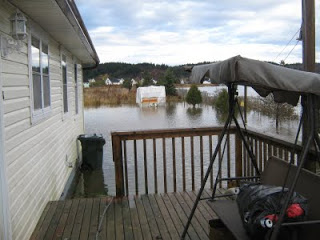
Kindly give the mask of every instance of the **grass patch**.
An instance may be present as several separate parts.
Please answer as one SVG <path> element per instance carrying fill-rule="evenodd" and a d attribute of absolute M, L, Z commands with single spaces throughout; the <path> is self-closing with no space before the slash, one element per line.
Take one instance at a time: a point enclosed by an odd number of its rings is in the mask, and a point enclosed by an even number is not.
<path fill-rule="evenodd" d="M 135 104 L 136 100 L 136 90 L 134 89 L 130 90 L 123 88 L 120 86 L 105 86 L 101 87 L 89 88 L 84 89 L 84 106 L 87 107 L 98 107 L 104 105 L 110 105 L 131 104 Z"/>

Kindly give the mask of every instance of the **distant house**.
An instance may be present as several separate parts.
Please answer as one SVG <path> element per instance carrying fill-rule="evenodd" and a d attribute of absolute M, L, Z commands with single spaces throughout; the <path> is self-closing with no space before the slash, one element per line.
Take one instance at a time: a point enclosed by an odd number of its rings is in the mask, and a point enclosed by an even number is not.
<path fill-rule="evenodd" d="M 108 78 L 105 80 L 105 85 L 112 85 L 113 84 L 111 80 Z"/>
<path fill-rule="evenodd" d="M 122 85 L 124 81 L 124 79 L 122 77 L 119 81 L 119 84 Z"/>
<path fill-rule="evenodd" d="M 10 240 L 14 239 L 25 240 L 29 239 L 48 201 L 64 198 L 68 193 L 68 188 L 81 158 L 81 147 L 77 140 L 77 136 L 84 133 L 83 100 L 83 68 L 96 66 L 99 62 L 98 56 L 75 4 L 73 0 L 51 0 L 31 1 L 11 0 L 9 1 L 0 1 L 0 43 L 1 47 L 0 72 L 0 131 L 0 239 Z M 14 26 L 10 21 L 19 19 L 20 23 Z"/>
<path fill-rule="evenodd" d="M 182 78 L 180 81 L 180 84 L 185 84 L 184 80 Z"/>
<path fill-rule="evenodd" d="M 207 77 L 205 77 L 203 83 L 204 84 L 211 84 L 211 79 Z"/>
<path fill-rule="evenodd" d="M 91 83 L 95 83 L 96 82 L 95 79 L 89 79 L 88 82 Z"/>
<path fill-rule="evenodd" d="M 90 83 L 88 82 L 84 82 L 83 85 L 84 88 L 90 88 Z"/>
<path fill-rule="evenodd" d="M 153 79 L 152 78 L 152 82 L 155 86 L 157 84 L 157 80 Z"/>
<path fill-rule="evenodd" d="M 124 82 L 121 83 L 121 79 L 113 78 L 111 78 L 112 85 L 120 85 Z"/>
<path fill-rule="evenodd" d="M 137 84 L 137 81 L 136 80 L 132 78 L 131 81 L 132 86 Z"/>

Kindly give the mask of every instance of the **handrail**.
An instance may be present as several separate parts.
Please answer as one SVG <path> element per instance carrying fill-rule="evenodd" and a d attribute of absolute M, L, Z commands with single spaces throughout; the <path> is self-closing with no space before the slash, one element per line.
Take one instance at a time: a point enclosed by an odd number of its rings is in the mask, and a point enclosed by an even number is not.
<path fill-rule="evenodd" d="M 116 196 L 123 196 L 128 195 L 133 192 L 137 195 L 141 193 L 149 193 L 153 187 L 155 193 L 158 193 L 161 185 L 166 193 L 171 186 L 173 191 L 177 191 L 178 181 L 184 192 L 188 186 L 194 191 L 196 186 L 203 178 L 203 173 L 211 155 L 215 142 L 214 137 L 220 134 L 222 127 L 206 127 L 204 128 L 190 128 L 168 129 L 144 130 L 137 131 L 115 132 L 111 132 L 112 140 L 113 158 L 115 166 Z M 293 153 L 293 144 L 287 141 L 278 139 L 264 134 L 242 129 L 244 134 L 248 136 L 253 146 L 253 150 L 256 157 L 259 170 L 263 171 L 266 162 L 270 156 L 275 155 L 287 161 L 292 158 L 296 161 L 297 156 L 300 152 L 300 147 Z M 248 154 L 247 154 L 238 134 L 235 127 L 231 127 L 227 141 L 227 149 L 225 153 L 227 159 L 224 172 L 220 177 L 229 177 L 254 176 L 255 172 L 250 163 Z M 211 172 L 210 179 L 210 185 L 212 188 L 213 178 L 213 172 Z M 134 190 L 128 187 L 133 184 L 136 186 Z M 195 165 L 200 165 L 200 169 L 198 172 Z M 143 149 L 139 152 L 139 146 Z M 158 171 L 162 167 L 163 172 Z M 191 171 L 191 177 L 187 176 Z M 190 150 L 190 154 L 185 153 Z M 132 145 L 128 144 L 132 141 Z M 219 156 L 221 158 L 221 150 Z M 149 170 L 153 167 L 153 171 Z"/>

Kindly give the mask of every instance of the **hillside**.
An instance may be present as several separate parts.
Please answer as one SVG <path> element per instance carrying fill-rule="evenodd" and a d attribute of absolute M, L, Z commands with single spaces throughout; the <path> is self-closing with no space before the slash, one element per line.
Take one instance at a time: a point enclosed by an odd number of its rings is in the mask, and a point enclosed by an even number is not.
<path fill-rule="evenodd" d="M 90 70 L 84 70 L 84 81 L 87 82 L 88 80 L 93 78 L 98 79 L 106 75 L 110 78 L 121 78 L 128 79 L 137 78 L 142 79 L 143 74 L 147 72 L 151 74 L 152 78 L 157 79 L 155 80 L 161 79 L 164 73 L 169 67 L 173 72 L 176 77 L 177 82 L 181 79 L 185 79 L 189 77 L 189 73 L 184 70 L 185 65 L 175 66 L 170 66 L 163 64 L 142 63 L 136 64 L 111 62 L 107 63 L 100 64 L 96 69 Z M 297 69 L 302 70 L 302 63 L 296 63 L 294 64 L 286 64 L 285 66 L 289 68 Z M 320 73 L 320 63 L 316 63 L 316 72 Z M 203 63 L 194 64 L 192 65 L 205 64 L 210 62 L 201 62 Z M 191 65 L 190 63 L 186 65 Z"/>

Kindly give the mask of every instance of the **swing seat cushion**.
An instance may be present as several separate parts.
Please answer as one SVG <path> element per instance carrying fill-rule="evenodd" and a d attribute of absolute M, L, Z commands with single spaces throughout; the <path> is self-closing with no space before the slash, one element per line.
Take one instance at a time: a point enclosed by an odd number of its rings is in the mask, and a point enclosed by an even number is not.
<path fill-rule="evenodd" d="M 308 199 L 308 220 L 320 220 L 320 209 L 319 205 L 320 201 L 320 176 L 317 175 L 307 170 L 303 169 L 300 174 L 295 190 L 296 191 Z M 210 205 L 217 215 L 234 236 L 237 239 L 245 240 L 250 239 L 243 226 L 236 201 L 232 200 L 218 200 L 214 201 L 208 201 L 209 207 Z M 269 185 L 282 186 L 284 183 L 289 164 L 281 159 L 272 156 L 268 161 L 265 170 L 261 176 L 261 183 Z M 317 239 L 320 234 L 320 224 L 316 225 L 306 225 L 302 227 L 302 234 L 305 239 Z M 297 170 L 297 166 L 291 166 L 287 184 L 284 186 L 288 187 L 292 181 Z"/>

